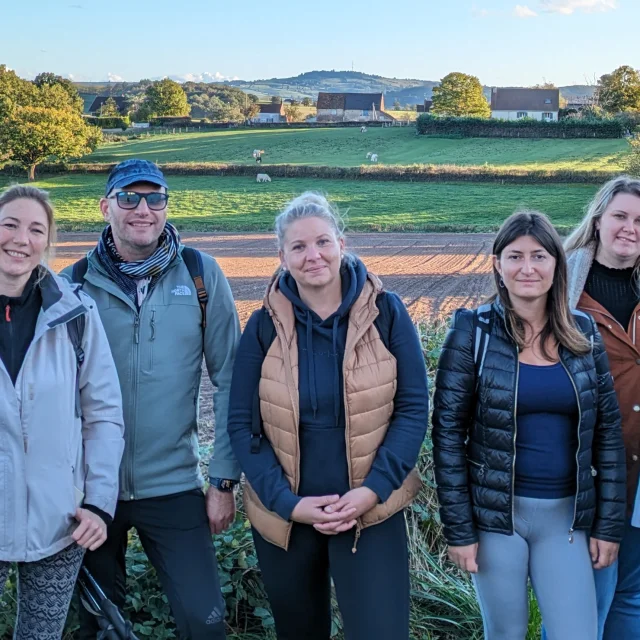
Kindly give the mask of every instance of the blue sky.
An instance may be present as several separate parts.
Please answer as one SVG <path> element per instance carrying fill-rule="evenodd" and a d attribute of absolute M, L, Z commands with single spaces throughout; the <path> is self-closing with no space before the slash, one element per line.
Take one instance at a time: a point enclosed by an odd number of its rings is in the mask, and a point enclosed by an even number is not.
<path fill-rule="evenodd" d="M 640 13 L 640 0 L 357 0 L 350 2 L 323 2 L 319 0 L 226 0 L 195 0 L 179 2 L 172 0 L 110 0 L 106 3 L 84 0 L 32 0 L 27 3 L 7 2 L 1 15 L 0 61 L 26 78 L 45 70 L 78 80 L 134 80 L 172 76 L 194 79 L 230 78 L 253 79 L 292 76 L 315 69 L 351 69 L 391 77 L 437 80 L 450 71 L 472 73 L 487 85 L 528 85 L 547 80 L 560 85 L 584 83 L 625 63 L 640 68 L 640 45 L 636 42 Z"/>

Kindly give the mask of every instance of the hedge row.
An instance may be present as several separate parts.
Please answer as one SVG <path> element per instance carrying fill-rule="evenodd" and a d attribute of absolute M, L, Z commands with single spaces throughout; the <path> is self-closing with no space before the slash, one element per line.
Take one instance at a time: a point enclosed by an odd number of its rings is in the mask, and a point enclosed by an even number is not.
<path fill-rule="evenodd" d="M 270 177 L 389 181 L 406 182 L 475 182 L 509 184 L 564 183 L 583 184 L 601 184 L 618 173 L 598 170 L 587 171 L 527 169 L 518 168 L 489 166 L 425 165 L 391 166 L 362 165 L 357 167 L 335 167 L 279 164 L 271 165 L 212 163 L 167 163 L 160 166 L 165 174 L 185 176 L 238 176 L 255 177 L 257 173 L 267 173 Z M 94 163 L 70 164 L 40 164 L 37 175 L 69 173 L 107 174 L 114 164 Z M 24 171 L 17 167 L 6 166 L 0 173 L 22 177 Z"/>
<path fill-rule="evenodd" d="M 512 121 L 496 119 L 465 118 L 451 117 L 439 117 L 428 114 L 423 114 L 416 119 L 416 126 L 419 134 L 424 135 L 475 137 L 568 138 L 622 138 L 625 132 L 625 127 L 623 123 L 615 119 L 593 120 L 565 119 L 551 122 L 539 121 L 529 118 Z"/>
<path fill-rule="evenodd" d="M 86 116 L 85 119 L 87 123 L 105 129 L 119 129 L 126 130 L 130 125 L 130 121 L 129 117 L 106 117 Z"/>

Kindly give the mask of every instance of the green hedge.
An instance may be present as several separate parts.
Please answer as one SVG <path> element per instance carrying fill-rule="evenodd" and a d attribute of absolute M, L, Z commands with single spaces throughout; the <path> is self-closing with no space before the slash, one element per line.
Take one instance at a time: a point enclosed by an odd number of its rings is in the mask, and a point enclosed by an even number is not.
<path fill-rule="evenodd" d="M 472 137 L 573 138 L 621 138 L 626 130 L 622 122 L 614 119 L 600 120 L 576 119 L 566 119 L 550 122 L 539 121 L 529 118 L 512 121 L 496 119 L 491 119 L 452 117 L 439 117 L 428 114 L 423 114 L 416 119 L 417 132 L 422 135 L 430 135 Z"/>
<path fill-rule="evenodd" d="M 149 118 L 149 122 L 150 126 L 193 126 L 193 119 L 189 116 L 157 116 Z"/>
<path fill-rule="evenodd" d="M 88 124 L 100 127 L 102 129 L 119 129 L 126 130 L 130 125 L 130 119 L 128 116 L 118 117 L 107 117 L 87 116 L 85 118 Z"/>
<path fill-rule="evenodd" d="M 507 166 L 483 166 L 433 165 L 362 165 L 358 167 L 336 167 L 282 164 L 278 165 L 261 165 L 206 162 L 202 163 L 184 163 L 166 163 L 160 165 L 165 175 L 194 176 L 243 176 L 254 178 L 258 172 L 281 178 L 302 178 L 413 182 L 429 182 L 433 183 L 462 182 L 511 184 L 546 184 L 550 183 L 583 184 L 601 184 L 619 173 L 604 170 L 532 169 L 514 168 Z M 104 163 L 46 163 L 38 166 L 38 175 L 70 173 L 90 173 L 107 174 L 114 164 Z M 25 171 L 13 165 L 8 165 L 0 170 L 0 174 L 22 176 Z"/>

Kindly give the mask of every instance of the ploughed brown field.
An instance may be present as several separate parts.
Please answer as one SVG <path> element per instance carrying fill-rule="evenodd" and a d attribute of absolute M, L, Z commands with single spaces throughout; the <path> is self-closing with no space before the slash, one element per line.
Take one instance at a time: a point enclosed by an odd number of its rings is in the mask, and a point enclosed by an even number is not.
<path fill-rule="evenodd" d="M 363 259 L 369 270 L 378 275 L 387 289 L 400 294 L 415 321 L 445 316 L 458 307 L 473 305 L 491 291 L 491 263 L 490 254 L 493 236 L 485 234 L 358 233 L 348 235 L 347 246 Z M 269 234 L 238 234 L 182 233 L 184 243 L 214 255 L 230 282 L 242 325 L 246 322 L 253 310 L 259 307 L 270 278 L 278 264 L 274 237 Z M 98 233 L 61 233 L 52 267 L 58 271 L 83 256 L 97 241 Z"/>

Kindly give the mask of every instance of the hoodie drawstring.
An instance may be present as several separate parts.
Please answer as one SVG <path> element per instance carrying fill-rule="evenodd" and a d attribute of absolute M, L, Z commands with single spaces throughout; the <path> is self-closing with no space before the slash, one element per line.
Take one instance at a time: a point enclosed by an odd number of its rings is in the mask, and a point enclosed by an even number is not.
<path fill-rule="evenodd" d="M 313 355 L 312 320 L 311 311 L 307 309 L 306 316 L 306 344 L 308 355 L 309 386 L 310 392 L 311 404 L 314 418 L 316 417 L 318 405 L 317 398 L 315 375 L 315 364 Z"/>
<path fill-rule="evenodd" d="M 340 320 L 339 316 L 336 315 L 333 322 L 332 329 L 332 352 L 334 359 L 334 382 L 333 386 L 334 406 L 334 410 L 335 426 L 339 424 L 340 401 L 339 394 L 340 394 L 339 379 L 340 373 L 338 359 L 337 339 L 338 333 L 338 325 Z"/>

